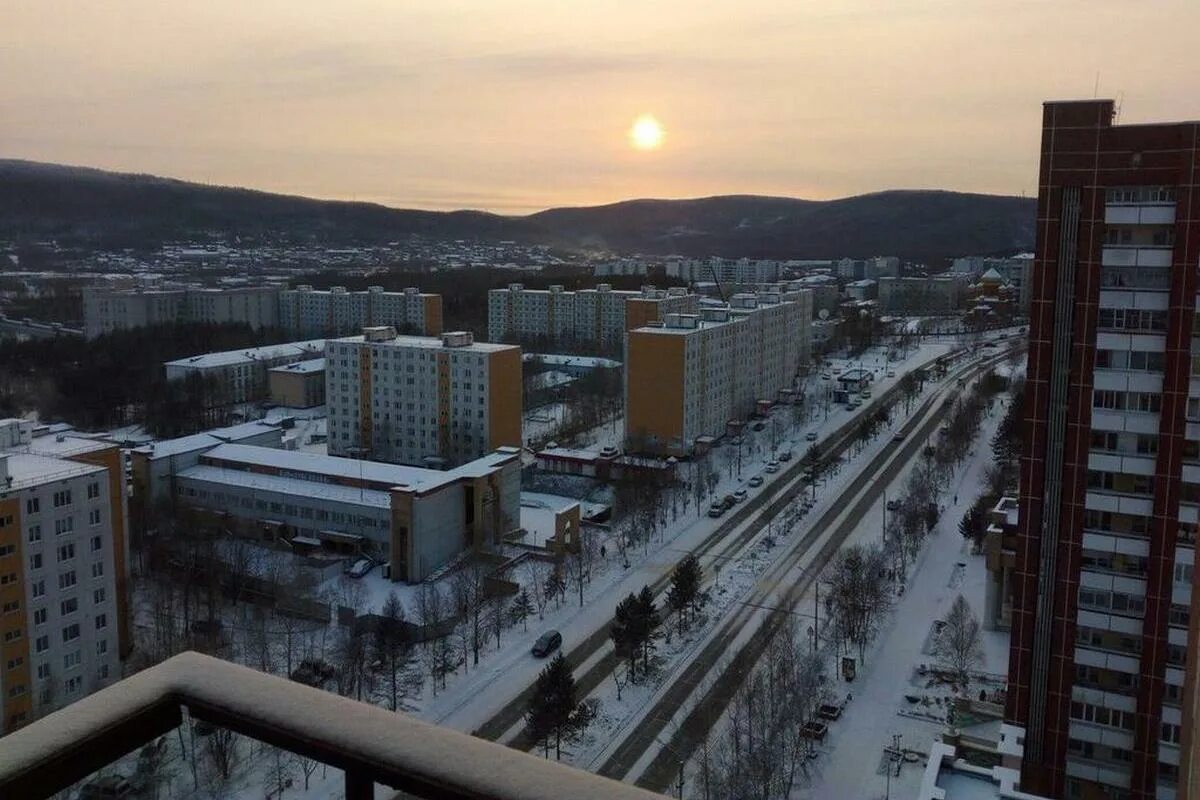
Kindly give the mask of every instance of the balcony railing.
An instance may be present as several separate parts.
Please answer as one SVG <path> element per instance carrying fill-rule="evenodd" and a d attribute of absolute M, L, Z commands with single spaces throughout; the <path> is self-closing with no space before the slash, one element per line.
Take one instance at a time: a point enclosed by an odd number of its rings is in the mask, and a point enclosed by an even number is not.
<path fill-rule="evenodd" d="M 0 798 L 43 798 L 65 789 L 149 741 L 182 724 L 184 707 L 191 716 L 343 770 L 346 800 L 372 799 L 376 783 L 428 800 L 555 800 L 593 798 L 600 800 L 662 800 L 659 795 L 415 719 L 200 654 L 186 652 L 53 713 L 5 737 L 0 744 Z"/>

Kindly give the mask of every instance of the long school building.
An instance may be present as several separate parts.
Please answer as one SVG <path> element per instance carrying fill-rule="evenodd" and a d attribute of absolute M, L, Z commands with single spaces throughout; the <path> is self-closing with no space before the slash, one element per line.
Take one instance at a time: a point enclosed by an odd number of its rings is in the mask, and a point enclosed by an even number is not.
<path fill-rule="evenodd" d="M 398 336 L 392 327 L 366 329 L 363 335 L 329 340 L 326 351 L 326 401 L 328 408 L 328 448 L 331 455 L 359 456 L 389 462 L 434 467 L 462 464 L 505 446 L 521 447 L 522 366 L 519 346 L 475 342 L 470 332 L 450 332 L 438 337 Z"/>
<path fill-rule="evenodd" d="M 812 295 L 805 290 L 786 294 L 735 294 L 727 308 L 704 308 L 698 315 L 670 314 L 662 326 L 647 326 L 629 332 L 626 347 L 626 447 L 634 451 L 682 455 L 692 452 L 698 438 L 723 436 L 730 421 L 747 418 L 761 401 L 776 402 L 782 391 L 791 390 L 800 367 L 811 359 Z"/>

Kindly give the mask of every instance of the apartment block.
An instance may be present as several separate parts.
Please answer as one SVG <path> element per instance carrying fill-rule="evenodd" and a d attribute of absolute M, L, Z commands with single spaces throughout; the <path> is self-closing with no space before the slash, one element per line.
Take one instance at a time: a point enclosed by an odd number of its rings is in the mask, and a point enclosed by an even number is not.
<path fill-rule="evenodd" d="M 302 336 L 336 336 L 374 326 L 390 326 L 406 334 L 436 336 L 442 332 L 442 304 L 440 295 L 420 292 L 418 288 L 407 288 L 402 292 L 388 292 L 378 286 L 369 287 L 366 291 L 349 291 L 343 287 L 333 287 L 329 290 L 314 290 L 311 286 L 302 285 L 294 289 L 281 291 L 279 297 L 279 314 L 281 326 L 291 334 Z"/>
<path fill-rule="evenodd" d="M 962 309 L 971 280 L 969 276 L 963 274 L 947 273 L 925 277 L 883 277 L 878 280 L 877 292 L 880 309 L 884 313 L 951 313 Z"/>
<path fill-rule="evenodd" d="M 419 582 L 467 548 L 486 549 L 500 546 L 504 536 L 520 528 L 520 449 L 506 447 L 450 470 L 434 470 L 240 444 L 221 444 L 200 454 L 195 464 L 179 471 L 173 483 L 178 503 L 209 511 L 258 539 L 283 539 L 297 549 L 322 549 L 338 553 L 371 555 L 389 565 L 391 580 Z"/>
<path fill-rule="evenodd" d="M 664 318 L 668 313 L 696 313 L 700 299 L 679 286 L 665 290 L 646 286 L 641 291 L 613 290 L 609 284 L 600 284 L 593 289 L 567 291 L 558 284 L 543 290 L 527 289 L 519 282 L 502 289 L 490 290 L 488 300 L 488 321 L 489 339 L 494 342 L 521 342 L 555 344 L 590 344 L 604 350 L 620 347 L 627 331 Z"/>
<path fill-rule="evenodd" d="M 1197 664 L 1200 591 L 1194 578 L 1194 556 L 1200 504 L 1200 340 L 1197 325 L 1200 248 L 1200 123 L 1115 125 L 1113 100 L 1046 103 L 1043 113 L 1035 257 L 1032 270 L 1030 339 L 1013 590 L 1012 632 L 1006 717 L 1023 731 L 1022 786 L 1057 798 L 1191 798 L 1197 795 Z"/>
<path fill-rule="evenodd" d="M 306 285 L 289 290 L 274 286 L 219 288 L 175 285 L 147 288 L 97 285 L 86 287 L 83 292 L 86 337 L 92 338 L 115 331 L 169 323 L 244 323 L 256 330 L 280 327 L 296 337 L 313 337 L 345 334 L 372 325 L 391 325 L 406 332 L 424 335 L 438 335 L 442 329 L 441 295 L 422 293 L 413 287 L 400 292 L 388 292 L 378 285 L 363 291 L 349 291 L 340 286 L 323 292 Z"/>
<path fill-rule="evenodd" d="M 435 467 L 463 464 L 505 446 L 521 447 L 522 370 L 519 346 L 475 342 L 470 332 L 448 332 L 439 337 L 400 336 L 389 326 L 367 328 L 362 335 L 330 340 L 326 347 L 326 401 L 328 408 L 328 447 L 330 455 L 355 455 L 388 462 Z"/>
<path fill-rule="evenodd" d="M 778 260 L 754 260 L 746 258 L 732 259 L 711 257 L 707 259 L 685 259 L 668 261 L 666 265 L 666 275 L 691 283 L 698 282 L 715 282 L 727 286 L 745 286 L 780 281 L 782 265 Z"/>
<path fill-rule="evenodd" d="M 630 330 L 625 349 L 626 378 L 625 392 L 627 446 L 631 451 L 681 455 L 690 454 L 699 438 L 723 436 L 729 422 L 746 418 L 763 402 L 775 403 L 783 392 L 792 390 L 798 370 L 811 359 L 812 295 L 805 290 L 789 294 L 738 294 L 723 308 L 702 308 L 699 314 L 669 314 L 663 324 Z"/>
<path fill-rule="evenodd" d="M 318 339 L 205 354 L 164 362 L 165 375 L 169 381 L 182 380 L 196 376 L 214 381 L 217 388 L 215 395 L 222 405 L 260 401 L 267 397 L 269 390 L 269 371 L 276 367 L 305 361 L 322 359 L 326 341 Z"/>
<path fill-rule="evenodd" d="M 127 566 L 128 562 L 123 460 L 117 445 L 51 435 L 0 453 L 0 729 L 5 734 L 120 679 L 120 657 L 130 649 Z"/>

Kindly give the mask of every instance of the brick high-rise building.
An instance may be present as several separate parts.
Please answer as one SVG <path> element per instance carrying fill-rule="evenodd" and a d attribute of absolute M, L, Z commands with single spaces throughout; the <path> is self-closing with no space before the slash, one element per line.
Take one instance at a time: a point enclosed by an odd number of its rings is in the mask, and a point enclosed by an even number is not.
<path fill-rule="evenodd" d="M 1196 338 L 1197 276 L 1200 254 L 1200 122 L 1115 126 L 1113 101 L 1051 102 L 1044 107 L 1025 413 L 1025 452 L 1022 459 L 1007 720 L 1024 729 L 1022 789 L 1067 798 L 1170 798 L 1186 796 L 1193 780 L 1198 613 L 1192 576 L 1200 492 L 1200 341 Z"/>

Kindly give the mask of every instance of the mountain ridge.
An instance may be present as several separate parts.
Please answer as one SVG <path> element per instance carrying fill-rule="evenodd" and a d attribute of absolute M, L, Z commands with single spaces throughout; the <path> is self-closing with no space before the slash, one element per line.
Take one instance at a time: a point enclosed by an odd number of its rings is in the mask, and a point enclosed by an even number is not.
<path fill-rule="evenodd" d="M 600 249 L 623 253 L 741 256 L 757 258 L 822 258 L 892 254 L 915 259 L 1012 252 L 1033 247 L 1035 202 L 1027 198 L 936 190 L 887 190 L 831 200 L 813 200 L 769 195 L 735 194 L 680 199 L 638 198 L 591 206 L 558 207 L 520 216 L 473 210 L 439 211 L 390 207 L 375 203 L 310 198 L 239 187 L 216 186 L 145 174 L 111 172 L 95 168 L 0 158 L 0 237 L 19 240 L 54 238 L 74 245 L 100 247 L 153 247 L 165 241 L 221 237 L 231 240 L 270 239 L 319 244 L 372 244 L 418 235 L 436 239 L 506 240 L 576 249 Z"/>

